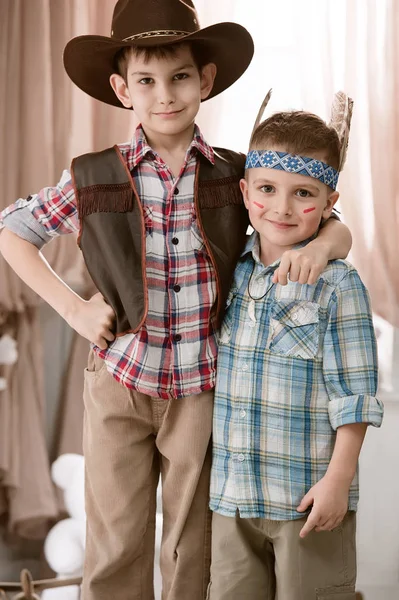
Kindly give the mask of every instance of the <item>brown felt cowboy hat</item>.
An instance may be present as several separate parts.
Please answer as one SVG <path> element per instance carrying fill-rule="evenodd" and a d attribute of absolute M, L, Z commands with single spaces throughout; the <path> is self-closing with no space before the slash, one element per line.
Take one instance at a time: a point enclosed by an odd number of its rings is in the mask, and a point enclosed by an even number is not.
<path fill-rule="evenodd" d="M 118 0 L 114 9 L 110 37 L 94 35 L 86 35 L 73 38 L 67 45 L 64 52 L 64 66 L 69 76 L 76 85 L 91 96 L 108 104 L 123 107 L 110 87 L 109 78 L 116 69 L 114 62 L 115 56 L 120 49 L 131 46 L 144 47 L 166 45 L 186 41 L 197 41 L 206 46 L 210 61 L 217 65 L 217 73 L 212 91 L 207 99 L 217 95 L 234 83 L 246 70 L 252 58 L 254 50 L 252 38 L 245 28 L 235 23 L 221 23 L 200 29 L 198 17 L 192 0 Z"/>

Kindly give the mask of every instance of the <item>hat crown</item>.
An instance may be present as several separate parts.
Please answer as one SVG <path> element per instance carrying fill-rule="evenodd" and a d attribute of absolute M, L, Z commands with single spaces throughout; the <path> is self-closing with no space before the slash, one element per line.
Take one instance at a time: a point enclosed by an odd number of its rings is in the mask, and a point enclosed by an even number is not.
<path fill-rule="evenodd" d="M 158 33 L 163 32 L 179 32 L 192 33 L 200 29 L 197 12 L 191 0 L 118 0 L 114 10 L 112 22 L 111 36 L 113 39 L 124 40 L 138 38 L 144 34 Z"/>

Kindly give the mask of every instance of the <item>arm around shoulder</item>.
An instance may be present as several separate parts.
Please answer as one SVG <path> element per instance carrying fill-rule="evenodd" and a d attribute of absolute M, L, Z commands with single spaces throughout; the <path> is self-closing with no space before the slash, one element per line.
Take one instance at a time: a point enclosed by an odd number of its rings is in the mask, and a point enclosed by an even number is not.
<path fill-rule="evenodd" d="M 347 226 L 340 222 L 338 218 L 330 217 L 323 225 L 320 229 L 317 237 L 311 241 L 305 246 L 298 249 L 292 249 L 283 253 L 279 267 L 275 271 L 273 278 L 273 283 L 278 283 L 286 286 L 288 273 L 291 281 L 298 282 L 302 284 L 314 284 L 326 267 L 329 261 L 340 258 L 346 258 L 350 250 L 352 242 L 351 234 Z"/>
<path fill-rule="evenodd" d="M 347 258 L 352 246 L 352 236 L 348 227 L 337 218 L 333 217 L 329 217 L 323 224 L 316 239 L 309 243 L 315 246 L 319 245 L 326 255 L 328 260 L 343 259 Z"/>

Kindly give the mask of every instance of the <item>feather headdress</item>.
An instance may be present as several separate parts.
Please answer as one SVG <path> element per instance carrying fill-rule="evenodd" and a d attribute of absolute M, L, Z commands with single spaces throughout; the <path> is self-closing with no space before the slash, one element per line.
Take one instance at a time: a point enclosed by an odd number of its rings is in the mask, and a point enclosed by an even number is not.
<path fill-rule="evenodd" d="M 266 95 L 262 103 L 257 115 L 252 131 L 250 139 L 250 143 L 251 142 L 255 131 L 262 119 L 265 110 L 268 104 L 272 94 L 272 88 L 271 88 Z"/>
<path fill-rule="evenodd" d="M 338 172 L 342 171 L 346 159 L 351 121 L 354 103 L 352 99 L 343 92 L 339 91 L 334 95 L 329 126 L 334 128 L 337 132 L 340 144 L 340 158 Z M 251 133 L 251 142 L 255 131 L 261 122 L 265 110 L 273 93 L 271 88 L 266 95 L 261 105 Z"/>
<path fill-rule="evenodd" d="M 338 135 L 340 143 L 340 158 L 338 171 L 342 171 L 346 159 L 349 137 L 350 127 L 354 103 L 352 99 L 343 92 L 340 91 L 335 94 L 333 101 L 329 126 L 334 128 Z"/>

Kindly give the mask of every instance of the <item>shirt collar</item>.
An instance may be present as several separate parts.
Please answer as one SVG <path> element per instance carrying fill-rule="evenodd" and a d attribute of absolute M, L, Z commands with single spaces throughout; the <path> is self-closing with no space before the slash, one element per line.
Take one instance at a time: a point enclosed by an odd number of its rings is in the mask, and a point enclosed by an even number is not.
<path fill-rule="evenodd" d="M 207 143 L 200 130 L 196 124 L 195 126 L 193 139 L 189 148 L 189 150 L 191 153 L 193 148 L 196 148 L 213 166 L 215 163 L 215 156 L 213 148 Z"/>
<path fill-rule="evenodd" d="M 144 158 L 155 159 L 156 154 L 147 141 L 144 130 L 141 125 L 138 125 L 131 142 L 129 167 L 132 169 L 136 167 Z M 195 125 L 193 138 L 187 150 L 186 157 L 188 161 L 193 155 L 195 151 L 199 151 L 213 166 L 215 162 L 214 150 L 206 141 L 197 125 Z"/>
<path fill-rule="evenodd" d="M 250 252 L 255 262 L 261 264 L 260 255 L 260 242 L 259 233 L 255 230 L 248 239 L 243 251 L 240 256 L 243 257 Z M 292 249 L 298 249 L 306 246 L 309 242 L 317 237 L 318 231 L 312 236 L 294 245 Z M 265 265 L 265 267 L 270 268 L 277 268 L 280 263 L 280 259 L 278 259 L 270 265 Z"/>

